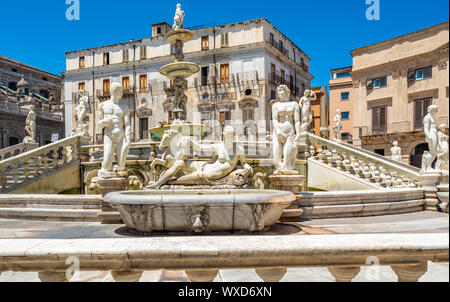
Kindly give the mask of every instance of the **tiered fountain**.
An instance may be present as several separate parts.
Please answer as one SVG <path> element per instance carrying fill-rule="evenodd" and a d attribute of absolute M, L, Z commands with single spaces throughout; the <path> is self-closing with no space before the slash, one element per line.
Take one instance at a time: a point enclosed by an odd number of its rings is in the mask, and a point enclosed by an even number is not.
<path fill-rule="evenodd" d="M 223 142 L 212 145 L 202 145 L 191 139 L 201 134 L 202 126 L 186 124 L 184 120 L 186 111 L 184 107 L 186 100 L 187 78 L 198 72 L 199 68 L 196 64 L 184 62 L 183 45 L 193 37 L 193 32 L 183 29 L 184 12 L 178 4 L 173 30 L 164 37 L 175 48 L 175 62 L 162 67 L 159 72 L 171 80 L 174 92 L 171 107 L 174 120 L 171 125 L 149 130 L 151 134 L 162 139 L 160 147 L 168 149 L 163 158 L 155 160 L 151 166 L 162 165 L 165 169 L 160 176 L 158 181 L 145 190 L 110 193 L 105 198 L 111 205 L 119 210 L 123 221 L 131 230 L 143 234 L 155 232 L 183 232 L 206 233 L 214 231 L 241 231 L 256 232 L 269 228 L 279 220 L 283 212 L 296 198 L 293 193 L 283 191 L 255 190 L 248 189 L 249 178 L 254 171 L 246 162 L 244 149 L 240 147 L 234 148 L 234 128 L 225 129 Z M 181 147 L 188 144 L 195 145 L 197 149 L 214 152 L 219 159 L 214 163 L 191 160 Z M 237 162 L 241 162 L 241 170 L 237 166 Z"/>
<path fill-rule="evenodd" d="M 166 35 L 165 39 L 169 44 L 173 46 L 174 52 L 174 63 L 169 64 L 162 67 L 159 72 L 171 80 L 171 86 L 169 89 L 174 95 L 170 97 L 170 102 L 168 108 L 172 115 L 172 121 L 170 124 L 155 128 L 149 130 L 152 138 L 161 139 L 165 131 L 171 129 L 175 129 L 184 136 L 201 136 L 205 131 L 205 125 L 186 124 L 186 109 L 187 97 L 185 93 L 188 83 L 186 79 L 199 72 L 200 68 L 197 64 L 183 61 L 185 57 L 183 49 L 185 44 L 194 37 L 193 31 L 185 30 L 183 25 L 184 17 L 184 11 L 181 10 L 181 5 L 179 5 L 175 14 L 173 30 Z"/>

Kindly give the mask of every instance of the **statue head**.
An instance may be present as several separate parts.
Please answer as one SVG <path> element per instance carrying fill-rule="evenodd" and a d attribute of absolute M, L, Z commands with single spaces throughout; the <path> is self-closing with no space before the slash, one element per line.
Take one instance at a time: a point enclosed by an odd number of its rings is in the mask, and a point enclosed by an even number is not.
<path fill-rule="evenodd" d="M 429 113 L 433 114 L 437 112 L 439 108 L 439 106 L 435 105 L 430 105 L 428 108 L 428 113 Z"/>
<path fill-rule="evenodd" d="M 277 94 L 280 101 L 285 102 L 289 101 L 291 91 L 290 90 L 287 85 L 281 85 L 277 87 Z"/>
<path fill-rule="evenodd" d="M 441 124 L 440 126 L 439 124 L 438 130 L 440 130 L 440 131 L 445 133 L 447 126 L 446 124 Z"/>
<path fill-rule="evenodd" d="M 111 86 L 110 90 L 111 96 L 113 96 L 115 100 L 120 100 L 122 98 L 123 94 L 123 88 L 121 84 L 117 82 L 115 82 L 111 84 Z"/>
<path fill-rule="evenodd" d="M 336 112 L 339 116 L 341 114 L 341 110 L 339 109 L 337 109 Z"/>
<path fill-rule="evenodd" d="M 305 90 L 304 95 L 306 97 L 312 96 L 311 95 L 311 91 L 309 90 Z"/>
<path fill-rule="evenodd" d="M 177 8 L 181 8 L 182 6 L 179 2 L 177 5 Z"/>
<path fill-rule="evenodd" d="M 394 147 L 397 147 L 399 145 L 398 141 L 394 141 L 393 144 Z"/>

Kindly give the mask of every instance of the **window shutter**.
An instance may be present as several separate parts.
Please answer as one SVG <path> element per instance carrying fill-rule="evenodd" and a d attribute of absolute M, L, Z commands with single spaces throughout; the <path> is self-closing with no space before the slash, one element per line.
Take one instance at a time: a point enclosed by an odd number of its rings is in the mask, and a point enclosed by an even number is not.
<path fill-rule="evenodd" d="M 372 111 L 372 132 L 376 132 L 378 129 L 377 130 L 378 120 L 378 108 L 373 108 Z"/>
<path fill-rule="evenodd" d="M 416 74 L 415 70 L 408 70 L 408 82 L 414 82 L 416 78 Z"/>
<path fill-rule="evenodd" d="M 367 90 L 372 90 L 373 88 L 373 80 L 372 79 L 367 81 L 367 85 L 366 86 Z"/>
<path fill-rule="evenodd" d="M 424 68 L 424 72 L 423 77 L 426 78 L 431 78 L 432 76 L 432 66 L 431 66 Z"/>
<path fill-rule="evenodd" d="M 380 130 L 385 131 L 386 129 L 386 107 L 382 107 L 378 110 L 380 111 L 380 117 L 379 128 Z"/>

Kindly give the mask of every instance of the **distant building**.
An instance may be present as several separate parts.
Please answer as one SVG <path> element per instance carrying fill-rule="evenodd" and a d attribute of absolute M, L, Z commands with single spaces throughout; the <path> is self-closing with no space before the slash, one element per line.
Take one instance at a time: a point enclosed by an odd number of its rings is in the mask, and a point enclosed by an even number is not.
<path fill-rule="evenodd" d="M 420 167 L 422 154 L 428 148 L 423 131 L 423 119 L 427 112 L 428 105 L 434 104 L 440 107 L 436 119 L 437 126 L 444 124 L 449 125 L 449 22 L 447 22 L 375 44 L 353 50 L 351 54 L 353 58 L 352 78 L 353 82 L 353 141 L 355 145 L 383 155 L 390 156 L 390 149 L 393 141 L 398 140 L 403 153 L 403 160 L 407 163 Z"/>
<path fill-rule="evenodd" d="M 329 109 L 330 119 L 330 134 L 332 138 L 334 134 L 333 129 L 333 120 L 337 113 L 338 108 L 341 112 L 342 128 L 342 141 L 350 143 L 353 143 L 352 135 L 353 131 L 353 100 L 354 100 L 352 79 L 351 75 L 352 67 L 339 68 L 331 70 L 331 79 L 329 83 L 330 105 Z"/>
<path fill-rule="evenodd" d="M 270 127 L 271 114 L 269 102 L 276 97 L 276 87 L 281 84 L 285 84 L 290 88 L 293 100 L 301 96 L 306 89 L 310 89 L 310 83 L 313 77 L 309 72 L 310 57 L 265 19 L 256 20 L 214 27 L 193 29 L 194 38 L 185 44 L 186 61 L 193 62 L 201 67 L 200 72 L 188 79 L 187 122 L 200 123 L 214 119 L 223 124 L 228 120 L 242 121 L 244 125 L 243 133 L 264 139 Z M 125 90 L 123 102 L 130 110 L 135 141 L 144 141 L 148 139 L 148 130 L 172 119 L 170 109 L 164 106 L 168 94 L 169 80 L 157 72 L 164 65 L 173 62 L 172 49 L 162 36 L 172 29 L 167 23 L 153 24 L 152 37 L 118 44 L 66 53 L 67 69 L 64 74 L 66 130 L 66 134 L 70 134 L 75 125 L 74 110 L 81 95 L 89 95 L 90 107 L 90 133 L 96 143 L 101 142 L 102 136 L 101 128 L 97 127 L 98 105 L 110 97 L 109 90 L 112 82 L 121 82 Z"/>
<path fill-rule="evenodd" d="M 31 107 L 37 114 L 37 131 L 36 140 L 41 146 L 51 142 L 53 134 L 58 134 L 58 139 L 64 138 L 64 124 L 61 107 L 61 87 L 62 81 L 61 77 L 33 67 L 4 56 L 0 56 L 0 149 L 2 149 L 22 142 L 26 134 L 25 127 L 25 123 L 28 113 Z"/>

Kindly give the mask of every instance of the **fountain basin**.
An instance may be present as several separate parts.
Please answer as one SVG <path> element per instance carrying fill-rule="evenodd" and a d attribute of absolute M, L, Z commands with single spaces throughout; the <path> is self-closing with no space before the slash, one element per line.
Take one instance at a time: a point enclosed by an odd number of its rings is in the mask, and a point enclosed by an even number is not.
<path fill-rule="evenodd" d="M 175 62 L 177 63 L 172 63 L 164 66 L 159 70 L 160 74 L 164 75 L 165 76 L 171 80 L 175 80 L 177 78 L 181 78 L 185 79 L 188 78 L 194 74 L 199 72 L 200 69 L 198 65 L 194 63 L 188 62 Z"/>
<path fill-rule="evenodd" d="M 192 31 L 187 30 L 183 29 L 178 29 L 180 30 L 174 30 L 166 34 L 165 39 L 167 42 L 173 45 L 177 42 L 175 41 L 181 41 L 184 43 L 188 42 L 189 41 L 193 38 L 194 34 Z"/>
<path fill-rule="evenodd" d="M 166 190 L 157 190 L 153 191 L 128 191 L 111 193 L 105 196 L 106 201 L 119 210 L 122 219 L 128 227 L 142 233 L 150 233 L 154 231 L 173 232 L 184 232 L 205 233 L 217 231 L 245 231 L 250 232 L 261 231 L 270 227 L 279 220 L 283 212 L 296 198 L 293 193 L 284 191 L 262 190 Z"/>
<path fill-rule="evenodd" d="M 178 131 L 182 136 L 193 137 L 204 137 L 209 129 L 207 126 L 199 124 L 176 124 L 174 125 L 168 125 L 160 127 L 150 129 L 149 132 L 151 135 L 152 140 L 156 141 L 160 141 L 164 135 L 165 131 L 172 129 Z"/>

